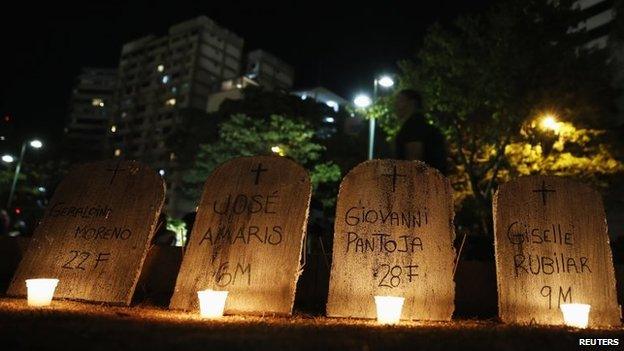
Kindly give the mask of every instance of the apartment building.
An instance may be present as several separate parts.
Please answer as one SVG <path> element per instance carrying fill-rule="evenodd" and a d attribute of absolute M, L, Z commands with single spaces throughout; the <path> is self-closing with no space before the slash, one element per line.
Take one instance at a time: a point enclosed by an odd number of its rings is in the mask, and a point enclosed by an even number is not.
<path fill-rule="evenodd" d="M 246 77 L 254 80 L 262 87 L 267 90 L 282 90 L 287 91 L 292 88 L 294 81 L 294 68 L 290 65 L 273 55 L 264 50 L 253 50 L 247 56 L 247 67 L 245 73 Z"/>
<path fill-rule="evenodd" d="M 112 68 L 83 68 L 75 81 L 70 98 L 68 116 L 66 124 L 64 145 L 68 155 L 72 157 L 74 161 L 84 161 L 110 157 L 106 154 L 109 149 L 107 134 L 111 129 L 110 120 L 112 111 L 114 107 L 113 99 L 117 78 L 117 70 Z"/>
<path fill-rule="evenodd" d="M 185 114 L 195 111 L 205 111 L 209 95 L 213 92 L 219 90 L 219 85 L 222 81 L 240 76 L 242 59 L 243 39 L 230 31 L 221 27 L 205 15 L 171 26 L 167 34 L 162 36 L 150 35 L 125 44 L 122 48 L 118 72 L 119 80 L 115 96 L 116 106 L 110 129 L 110 137 L 113 147 L 112 156 L 139 160 L 159 171 L 162 175 L 166 175 L 169 202 L 168 209 L 177 208 L 176 199 L 176 192 L 175 155 L 166 145 L 166 141 Z"/>

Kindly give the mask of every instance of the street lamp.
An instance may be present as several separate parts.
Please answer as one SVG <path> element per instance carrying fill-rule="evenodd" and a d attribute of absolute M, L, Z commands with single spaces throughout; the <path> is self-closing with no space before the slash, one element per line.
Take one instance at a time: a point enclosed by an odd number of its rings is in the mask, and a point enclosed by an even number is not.
<path fill-rule="evenodd" d="M 556 133 L 560 130 L 560 124 L 557 120 L 555 115 L 548 113 L 544 115 L 543 115 L 541 119 L 540 124 L 541 128 L 545 130 L 550 130 Z"/>
<path fill-rule="evenodd" d="M 381 76 L 378 80 L 377 78 L 377 83 L 384 88 L 389 88 L 393 86 L 394 84 L 394 80 L 389 76 Z"/>
<path fill-rule="evenodd" d="M 369 107 L 372 103 L 371 99 L 368 95 L 364 94 L 359 94 L 354 98 L 353 102 L 357 108 L 365 108 Z"/>
<path fill-rule="evenodd" d="M 373 98 L 376 99 L 378 94 L 378 85 L 385 89 L 388 89 L 394 86 L 394 80 L 388 75 L 382 75 L 374 80 L 374 91 Z M 368 158 L 369 160 L 373 159 L 374 153 L 375 129 L 376 122 L 374 118 L 369 118 L 369 139 Z"/>
<path fill-rule="evenodd" d="M 10 163 L 14 162 L 14 157 L 12 155 L 6 154 L 1 157 L 2 161 L 6 163 Z"/>
<path fill-rule="evenodd" d="M 29 142 L 30 146 L 36 149 L 38 149 L 42 147 L 43 145 L 44 144 L 40 141 L 41 140 L 35 139 Z"/>
<path fill-rule="evenodd" d="M 7 209 L 9 209 L 12 203 L 13 197 L 15 190 L 22 163 L 25 155 L 26 150 L 27 140 L 22 143 L 20 155 L 15 170 L 14 176 L 7 203 Z M 43 147 L 43 143 L 37 139 L 35 139 L 28 142 L 31 147 L 35 149 L 39 149 Z M 6 159 L 3 155 L 3 161 Z M 9 156 L 8 154 L 4 156 Z"/>

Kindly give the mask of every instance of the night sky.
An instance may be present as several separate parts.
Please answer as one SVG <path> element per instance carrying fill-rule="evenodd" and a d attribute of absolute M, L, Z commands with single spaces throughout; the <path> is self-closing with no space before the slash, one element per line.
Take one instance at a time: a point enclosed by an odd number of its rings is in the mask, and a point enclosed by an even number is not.
<path fill-rule="evenodd" d="M 245 51 L 262 48 L 281 58 L 295 67 L 295 84 L 296 88 L 323 85 L 350 100 L 356 91 L 371 90 L 373 77 L 377 72 L 394 71 L 396 61 L 414 55 L 428 26 L 437 21 L 447 23 L 462 13 L 483 11 L 493 0 L 444 0 L 425 2 L 408 1 L 394 2 L 379 2 L 374 8 L 367 2 L 337 8 L 339 2 L 299 1 L 288 4 L 271 4 L 266 1 L 193 1 L 150 2 L 136 1 L 126 6 L 120 1 L 86 1 L 65 5 L 58 4 L 38 6 L 25 4 L 18 8 L 3 11 L 1 42 L 2 52 L 2 81 L 0 89 L 0 111 L 3 115 L 10 114 L 16 122 L 19 130 L 30 135 L 59 138 L 62 132 L 70 93 L 74 79 L 82 66 L 103 67 L 116 67 L 122 44 L 148 34 L 164 34 L 170 25 L 204 14 L 245 39 Z"/>

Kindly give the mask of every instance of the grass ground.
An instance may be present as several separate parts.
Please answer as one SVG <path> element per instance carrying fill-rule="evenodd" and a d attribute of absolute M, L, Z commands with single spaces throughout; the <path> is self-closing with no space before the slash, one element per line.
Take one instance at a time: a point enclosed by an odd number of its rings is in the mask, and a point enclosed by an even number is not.
<path fill-rule="evenodd" d="M 97 305 L 65 301 L 54 301 L 51 307 L 39 309 L 28 308 L 24 299 L 0 299 L 0 350 L 41 350 L 45 349 L 64 350 L 146 350 L 150 351 L 176 349 L 181 350 L 356 350 L 360 351 L 385 350 L 569 350 L 578 349 L 578 338 L 619 338 L 620 345 L 624 345 L 624 328 L 574 330 L 561 327 L 536 327 L 505 325 L 492 321 L 481 321 L 469 320 L 437 323 L 405 322 L 398 326 L 380 326 L 373 321 L 342 319 L 296 315 L 292 317 L 254 317 L 228 316 L 218 320 L 203 320 L 195 313 L 177 312 L 151 306 L 140 305 L 129 308 Z"/>

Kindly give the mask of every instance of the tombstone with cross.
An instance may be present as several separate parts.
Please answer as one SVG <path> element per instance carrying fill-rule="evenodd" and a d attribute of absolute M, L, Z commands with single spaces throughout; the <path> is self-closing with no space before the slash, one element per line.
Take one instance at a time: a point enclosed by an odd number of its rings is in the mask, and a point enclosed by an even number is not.
<path fill-rule="evenodd" d="M 339 317 L 376 318 L 374 296 L 395 296 L 405 298 L 402 319 L 439 320 L 450 320 L 454 309 L 454 292 L 453 269 L 455 261 L 452 192 L 449 181 L 438 171 L 419 161 L 375 160 L 362 163 L 350 171 L 341 183 L 337 206 L 334 235 L 333 254 L 327 309 L 328 316 Z"/>
<path fill-rule="evenodd" d="M 15 274 L 7 294 L 13 296 L 23 296 L 26 292 L 25 279 L 36 278 L 56 278 L 60 280 L 54 297 L 124 305 L 130 304 L 157 222 L 164 201 L 165 189 L 164 181 L 156 172 L 135 161 L 103 161 L 86 164 L 72 169 L 57 188 L 40 223 L 35 231 L 28 249 Z"/>
<path fill-rule="evenodd" d="M 589 187 L 567 178 L 543 176 L 532 176 L 517 179 L 500 186 L 493 200 L 496 263 L 500 319 L 510 323 L 563 324 L 563 316 L 559 306 L 563 304 L 578 303 L 590 305 L 590 326 L 620 325 L 620 309 L 617 303 L 614 271 L 604 211 L 600 195 Z"/>
<path fill-rule="evenodd" d="M 197 292 L 206 289 L 229 291 L 225 309 L 225 314 L 259 314 L 270 313 L 288 315 L 292 313 L 296 283 L 301 271 L 301 252 L 306 228 L 311 189 L 310 181 L 307 173 L 301 166 L 286 158 L 274 156 L 237 157 L 216 168 L 205 183 L 192 234 L 185 253 L 170 305 L 171 309 L 194 310 L 198 309 Z"/>

